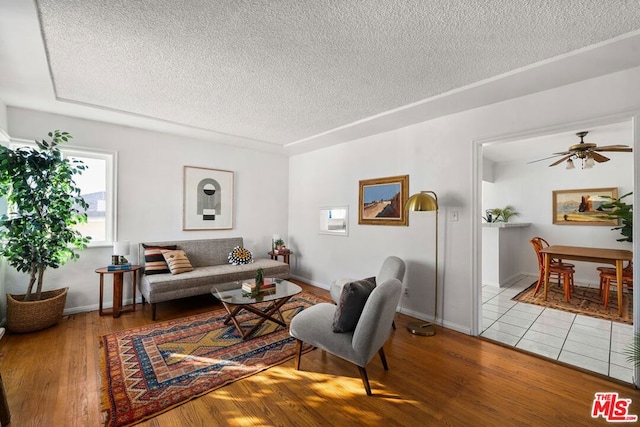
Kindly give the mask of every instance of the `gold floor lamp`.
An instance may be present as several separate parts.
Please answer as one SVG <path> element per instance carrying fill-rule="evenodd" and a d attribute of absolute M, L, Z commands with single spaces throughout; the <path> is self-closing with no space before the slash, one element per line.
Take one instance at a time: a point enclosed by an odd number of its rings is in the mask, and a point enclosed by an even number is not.
<path fill-rule="evenodd" d="M 413 195 L 409 198 L 405 206 L 407 210 L 414 211 L 435 211 L 436 215 L 435 224 L 435 294 L 434 298 L 435 300 L 434 321 L 426 323 L 424 322 L 411 322 L 407 324 L 407 329 L 412 333 L 416 335 L 429 336 L 435 335 L 435 329 L 433 326 L 433 322 L 437 321 L 438 303 L 438 202 L 436 193 L 432 191 L 423 191 Z"/>

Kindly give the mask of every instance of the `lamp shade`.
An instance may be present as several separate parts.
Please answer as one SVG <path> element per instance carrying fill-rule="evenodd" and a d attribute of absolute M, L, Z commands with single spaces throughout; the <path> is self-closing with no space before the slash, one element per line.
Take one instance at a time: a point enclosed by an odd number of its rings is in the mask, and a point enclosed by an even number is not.
<path fill-rule="evenodd" d="M 584 164 L 584 168 L 587 169 L 593 168 L 594 164 L 594 160 L 592 157 L 588 156 L 585 161 Z"/>
<path fill-rule="evenodd" d="M 437 196 L 431 196 L 428 192 L 422 191 L 424 192 L 417 193 L 411 196 L 407 201 L 405 206 L 407 210 L 414 211 L 437 211 L 438 207 Z"/>
<path fill-rule="evenodd" d="M 129 255 L 130 247 L 130 242 L 128 241 L 114 241 L 113 244 L 113 255 L 123 256 L 128 255 Z"/>

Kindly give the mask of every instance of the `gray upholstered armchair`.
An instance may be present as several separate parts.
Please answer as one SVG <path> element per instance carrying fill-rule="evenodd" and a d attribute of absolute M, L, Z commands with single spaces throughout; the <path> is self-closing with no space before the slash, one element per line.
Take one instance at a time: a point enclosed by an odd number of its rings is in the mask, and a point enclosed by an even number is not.
<path fill-rule="evenodd" d="M 390 256 L 385 259 L 379 272 L 376 278 L 376 283 L 382 283 L 391 278 L 397 279 L 402 283 L 405 272 L 405 264 L 401 258 L 394 256 Z M 330 293 L 333 300 L 337 305 L 343 288 L 345 284 L 353 280 L 354 279 L 338 279 L 331 286 Z"/>
<path fill-rule="evenodd" d="M 371 395 L 371 391 L 366 370 L 366 366 L 377 352 L 381 359 L 384 369 L 389 370 L 383 349 L 383 345 L 391 334 L 392 324 L 401 293 L 401 282 L 395 278 L 391 278 L 383 282 L 378 283 L 366 300 L 363 311 L 353 331 L 337 333 L 332 328 L 336 306 L 330 303 L 319 303 L 299 313 L 291 320 L 290 333 L 297 341 L 296 369 L 300 369 L 302 349 L 302 341 L 353 363 L 358 366 L 367 395 Z"/>

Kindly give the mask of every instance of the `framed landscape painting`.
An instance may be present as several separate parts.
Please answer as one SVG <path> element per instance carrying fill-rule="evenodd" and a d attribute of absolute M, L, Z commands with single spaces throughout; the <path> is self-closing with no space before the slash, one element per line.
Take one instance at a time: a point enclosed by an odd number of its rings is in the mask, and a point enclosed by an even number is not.
<path fill-rule="evenodd" d="M 593 225 L 614 226 L 618 225 L 618 220 L 608 218 L 608 215 L 613 209 L 604 208 L 603 205 L 610 202 L 618 197 L 617 188 L 597 188 L 595 189 L 555 190 L 553 193 L 553 223 L 560 225 Z"/>
<path fill-rule="evenodd" d="M 408 198 L 408 175 L 365 180 L 359 181 L 359 224 L 382 225 L 391 225 L 404 226 L 408 225 L 407 213 L 404 208 Z"/>
<path fill-rule="evenodd" d="M 184 166 L 183 211 L 183 230 L 200 230 L 233 229 L 234 175 L 232 171 L 221 170 L 189 166 Z"/>

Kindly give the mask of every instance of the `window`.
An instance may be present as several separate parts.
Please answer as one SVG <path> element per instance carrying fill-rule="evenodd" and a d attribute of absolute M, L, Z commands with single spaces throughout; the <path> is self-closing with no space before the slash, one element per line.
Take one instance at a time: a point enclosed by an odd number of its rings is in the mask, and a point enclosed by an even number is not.
<path fill-rule="evenodd" d="M 82 161 L 87 168 L 82 174 L 75 176 L 75 182 L 81 189 L 81 195 L 89 205 L 87 212 L 87 223 L 78 225 L 77 229 L 85 236 L 91 236 L 90 247 L 111 245 L 114 239 L 116 227 L 115 220 L 115 202 L 116 198 L 115 191 L 115 165 L 116 157 L 115 153 L 75 148 L 70 148 L 62 146 L 61 151 L 65 157 Z M 13 140 L 10 148 L 25 147 L 35 147 L 34 143 Z"/>
<path fill-rule="evenodd" d="M 114 173 L 114 154 L 101 153 L 76 150 L 63 150 L 64 154 L 74 159 L 81 160 L 88 168 L 75 178 L 76 184 L 82 189 L 81 195 L 89 205 L 87 212 L 87 223 L 78 225 L 78 230 L 85 236 L 91 236 L 90 246 L 111 245 L 115 235 L 115 214 L 114 202 L 115 198 Z"/>
<path fill-rule="evenodd" d="M 340 207 L 324 207 L 320 208 L 320 234 L 327 234 L 347 236 L 348 234 L 348 206 L 342 206 Z"/>

